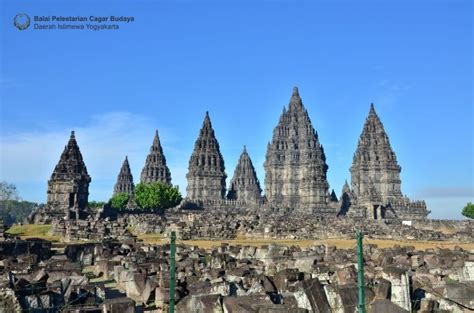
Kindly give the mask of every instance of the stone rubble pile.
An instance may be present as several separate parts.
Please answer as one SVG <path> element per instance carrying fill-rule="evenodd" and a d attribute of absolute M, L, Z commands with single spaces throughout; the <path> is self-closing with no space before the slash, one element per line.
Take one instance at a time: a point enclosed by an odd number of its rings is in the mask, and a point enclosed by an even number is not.
<path fill-rule="evenodd" d="M 314 245 L 306 248 L 271 245 L 257 247 L 222 244 L 219 248 L 204 249 L 193 246 L 178 245 L 176 256 L 176 312 L 356 312 L 358 303 L 357 274 L 357 257 L 355 249 L 341 249 L 328 245 Z M 20 242 L 18 249 L 7 242 L 0 242 L 0 302 L 20 305 L 22 309 L 53 312 L 70 309 L 134 312 L 137 307 L 155 312 L 167 312 L 170 292 L 169 281 L 170 267 L 169 245 L 147 245 L 132 239 L 127 240 L 67 245 L 63 251 L 53 251 L 50 245 L 40 242 Z M 381 249 L 374 245 L 364 245 L 365 292 L 368 312 L 463 312 L 466 308 L 474 309 L 474 251 L 467 251 L 457 247 L 453 250 L 443 249 L 430 249 L 422 251 L 409 247 L 396 246 L 388 249 Z M 12 266 L 15 262 L 22 263 L 22 267 Z"/>
<path fill-rule="evenodd" d="M 127 238 L 131 236 L 127 229 L 128 225 L 121 220 L 111 221 L 107 218 L 106 219 L 94 218 L 91 216 L 84 220 L 70 220 L 56 219 L 52 221 L 51 235 L 60 236 L 64 242 L 72 242 L 84 240 L 95 241 L 100 241 L 114 238 L 119 239 Z"/>
<path fill-rule="evenodd" d="M 160 234 L 166 238 L 172 229 L 177 232 L 180 239 L 186 240 L 195 239 L 207 239 L 216 240 L 241 238 L 286 239 L 329 239 L 333 238 L 344 239 L 351 238 L 357 229 L 363 230 L 368 238 L 377 239 L 441 241 L 471 242 L 474 231 L 474 221 L 425 220 L 411 221 L 407 224 L 399 220 L 378 220 L 328 216 L 324 217 L 301 213 L 263 210 L 256 211 L 241 209 L 227 209 L 216 210 L 209 209 L 205 210 L 185 210 L 169 212 L 162 214 L 120 214 L 116 220 L 89 216 L 86 220 L 68 220 L 60 219 L 53 220 L 51 235 L 61 236 L 65 242 L 71 242 L 83 240 L 100 241 L 104 239 L 119 238 L 129 238 L 132 234 Z"/>
<path fill-rule="evenodd" d="M 240 234 L 248 238 L 285 239 L 308 239 L 351 238 L 357 229 L 363 230 L 369 238 L 379 239 L 443 241 L 447 240 L 465 242 L 471 242 L 474 231 L 474 221 L 435 221 L 429 229 L 425 221 L 417 221 L 407 226 L 400 220 L 371 220 L 351 218 L 325 217 L 320 217 L 309 214 L 297 214 L 281 212 L 237 210 L 232 210 L 220 210 L 184 211 L 180 214 L 172 213 L 164 215 L 160 225 L 160 233 L 167 233 L 171 230 L 176 230 L 183 239 L 234 239 Z M 141 220 L 139 229 L 147 229 L 147 224 L 158 225 L 156 219 L 145 219 Z M 445 233 L 443 229 L 450 229 Z"/>

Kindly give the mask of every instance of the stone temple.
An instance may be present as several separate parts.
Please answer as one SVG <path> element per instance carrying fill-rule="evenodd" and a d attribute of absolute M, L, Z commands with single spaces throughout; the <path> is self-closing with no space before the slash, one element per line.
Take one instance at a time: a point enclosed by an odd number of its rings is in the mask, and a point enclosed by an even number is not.
<path fill-rule="evenodd" d="M 228 199 L 235 200 L 243 201 L 249 204 L 260 204 L 262 200 L 261 193 L 262 192 L 258 178 L 255 169 L 248 153 L 245 146 L 237 164 L 237 165 L 231 182 L 227 197 Z"/>
<path fill-rule="evenodd" d="M 403 218 L 423 218 L 427 216 L 429 212 L 424 201 L 411 201 L 406 197 L 402 195 L 400 174 L 401 170 L 383 125 L 372 104 L 367 118 L 363 127 L 362 133 L 359 139 L 356 151 L 353 157 L 353 163 L 350 170 L 351 176 L 352 191 L 348 190 L 347 186 L 344 187 L 343 196 L 345 199 L 344 210 L 348 209 L 350 215 L 355 215 L 377 219 L 394 217 Z M 349 209 L 348 201 L 352 202 Z"/>
<path fill-rule="evenodd" d="M 144 166 L 141 173 L 141 182 L 144 183 L 156 182 L 157 181 L 166 183 L 171 185 L 171 174 L 169 169 L 166 163 L 166 159 L 163 152 L 158 133 L 158 131 L 155 131 L 155 136 Z"/>
<path fill-rule="evenodd" d="M 272 141 L 268 143 L 264 165 L 265 183 L 263 196 L 255 168 L 245 147 L 240 157 L 227 193 L 224 159 L 207 111 L 189 162 L 185 201 L 175 209 L 195 208 L 204 209 L 224 209 L 241 208 L 253 210 L 286 211 L 296 211 L 322 216 L 345 216 L 366 219 L 425 219 L 429 213 L 424 201 L 413 201 L 402 194 L 400 177 L 401 169 L 381 121 L 372 104 L 360 136 L 351 169 L 351 184 L 345 183 L 339 200 L 333 190 L 330 194 L 327 178 L 328 167 L 324 151 L 297 89 L 295 86 L 287 108 L 285 106 L 273 133 Z M 43 221 L 54 217 L 81 218 L 87 211 L 88 189 L 91 179 L 88 174 L 73 132 L 71 137 L 48 183 L 48 201 L 46 207 L 34 216 L 35 221 Z M 157 131 L 141 174 L 141 183 L 160 181 L 171 185 L 171 177 Z M 125 192 L 133 196 L 134 184 L 127 157 L 117 178 L 113 193 Z"/>
<path fill-rule="evenodd" d="M 114 187 L 113 195 L 115 195 L 119 193 L 126 193 L 131 196 L 133 195 L 134 188 L 133 177 L 130 167 L 128 159 L 128 157 L 126 157 L 123 163 L 120 171 L 117 177 L 117 179 L 116 183 Z"/>
<path fill-rule="evenodd" d="M 186 175 L 188 183 L 186 191 L 188 199 L 199 200 L 216 200 L 225 199 L 226 191 L 226 176 L 223 156 L 220 151 L 219 145 L 214 132 L 208 112 L 206 113 L 203 124 L 198 137 L 195 143 L 194 149 L 189 162 L 188 174 Z"/>
<path fill-rule="evenodd" d="M 59 161 L 54 170 L 48 183 L 46 211 L 50 217 L 67 218 L 81 218 L 84 214 L 88 204 L 89 184 L 92 178 L 89 176 L 78 145 L 76 141 L 74 132 L 72 130 L 69 141 L 61 155 Z"/>
<path fill-rule="evenodd" d="M 278 124 L 274 129 L 272 141 L 268 144 L 265 165 L 265 196 L 270 206 L 293 209 L 302 209 L 308 211 L 316 210 L 320 212 L 329 211 L 335 214 L 334 210 L 329 208 L 329 186 L 326 175 L 328 168 L 323 148 L 319 141 L 317 133 L 313 127 L 307 111 L 304 106 L 297 88 L 295 87 L 289 103 L 288 109 L 284 108 Z"/>

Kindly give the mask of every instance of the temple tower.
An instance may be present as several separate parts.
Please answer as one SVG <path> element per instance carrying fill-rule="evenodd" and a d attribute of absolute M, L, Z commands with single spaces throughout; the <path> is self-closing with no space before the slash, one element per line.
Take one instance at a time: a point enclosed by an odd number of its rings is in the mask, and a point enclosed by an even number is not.
<path fill-rule="evenodd" d="M 225 172 L 224 160 L 219 148 L 219 144 L 215 135 L 208 112 L 206 113 L 203 124 L 198 137 L 195 143 L 194 149 L 189 162 L 188 172 L 186 176 L 188 182 L 187 189 L 187 199 L 208 200 L 224 199 L 226 191 L 226 183 L 225 181 L 227 176 Z"/>
<path fill-rule="evenodd" d="M 68 143 L 65 147 L 55 168 L 48 183 L 46 211 L 51 218 L 82 218 L 85 214 L 83 213 L 87 206 L 89 193 L 88 189 L 91 179 L 88 173 L 85 165 L 78 145 L 76 141 L 74 131 L 72 131 Z"/>
<path fill-rule="evenodd" d="M 249 155 L 248 155 L 245 145 L 234 172 L 233 178 L 232 178 L 228 195 L 228 199 L 243 201 L 249 204 L 259 204 L 261 200 L 261 190 L 259 181 L 257 177 L 256 172 Z"/>
<path fill-rule="evenodd" d="M 117 179 L 116 183 L 114 187 L 113 195 L 115 195 L 119 193 L 126 193 L 132 197 L 134 189 L 133 176 L 131 172 L 129 164 L 128 157 L 127 156 L 123 162 L 121 169 L 117 177 Z"/>
<path fill-rule="evenodd" d="M 297 88 L 295 86 L 287 111 L 285 107 L 278 123 L 274 130 L 272 141 L 268 144 L 265 165 L 265 195 L 270 204 L 277 207 L 296 208 L 307 210 L 327 207 L 329 194 L 328 190 L 329 186 L 326 176 L 328 168 L 323 147 L 319 142 L 318 136 L 311 123 L 310 119 L 301 99 Z"/>
<path fill-rule="evenodd" d="M 395 154 L 391 147 L 389 140 L 382 123 L 375 111 L 373 104 L 371 104 L 370 110 L 365 122 L 358 144 L 357 149 L 353 157 L 353 163 L 351 169 L 351 181 L 353 194 L 358 198 L 359 203 L 366 201 L 370 202 L 374 205 L 386 205 L 402 197 L 400 176 L 401 168 L 398 164 Z"/>
<path fill-rule="evenodd" d="M 396 218 L 401 219 L 423 219 L 430 213 L 424 201 L 412 201 L 401 193 L 401 181 L 400 176 L 401 168 L 398 164 L 395 154 L 391 147 L 389 140 L 382 123 L 377 114 L 372 103 L 363 128 L 362 133 L 359 139 L 357 148 L 353 158 L 353 163 L 350 170 L 351 176 L 352 191 L 348 211 L 348 216 L 354 216 L 378 219 Z"/>
<path fill-rule="evenodd" d="M 171 174 L 169 169 L 167 166 L 166 161 L 157 131 L 155 131 L 155 136 L 144 166 L 141 173 L 141 183 L 147 183 L 159 181 L 164 183 L 171 184 Z"/>
<path fill-rule="evenodd" d="M 340 198 L 339 200 L 340 204 L 340 210 L 338 214 L 339 215 L 346 215 L 348 212 L 352 202 L 352 193 L 350 189 L 350 187 L 347 181 L 348 180 L 346 180 L 343 186 Z"/>

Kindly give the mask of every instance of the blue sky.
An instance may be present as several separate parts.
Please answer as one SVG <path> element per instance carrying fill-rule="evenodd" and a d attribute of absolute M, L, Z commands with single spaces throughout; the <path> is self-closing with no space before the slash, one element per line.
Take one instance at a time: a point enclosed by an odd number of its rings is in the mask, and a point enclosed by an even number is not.
<path fill-rule="evenodd" d="M 327 155 L 329 184 L 339 194 L 345 179 L 350 179 L 349 170 L 358 139 L 371 102 L 375 104 L 402 167 L 402 191 L 413 199 L 425 199 L 435 218 L 461 218 L 460 208 L 474 199 L 473 164 L 473 60 L 472 55 L 473 9 L 471 1 L 221 1 L 217 2 L 177 1 L 41 1 L 1 0 L 1 63 L 0 178 L 16 184 L 23 199 L 45 202 L 47 181 L 69 136 L 70 130 L 74 129 L 92 180 L 89 199 L 106 200 L 110 197 L 114 183 L 124 157 L 128 154 L 136 183 L 153 139 L 154 130 L 158 129 L 175 184 L 185 193 L 187 166 L 205 111 L 209 111 L 224 158 L 229 181 L 242 148 L 246 144 L 263 186 L 263 165 L 267 144 L 284 105 L 288 104 L 293 86 L 297 86 Z M 120 25 L 120 30 L 33 30 L 18 31 L 13 25 L 13 17 L 20 12 L 33 16 L 37 15 L 134 16 L 135 22 Z"/>

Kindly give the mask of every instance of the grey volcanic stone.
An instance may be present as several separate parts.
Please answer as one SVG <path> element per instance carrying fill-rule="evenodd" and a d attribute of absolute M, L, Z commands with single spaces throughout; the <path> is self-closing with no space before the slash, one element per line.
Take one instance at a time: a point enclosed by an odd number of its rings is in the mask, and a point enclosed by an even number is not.
<path fill-rule="evenodd" d="M 131 197 L 133 194 L 134 188 L 133 177 L 129 164 L 128 157 L 126 157 L 123 163 L 120 171 L 117 177 L 117 179 L 116 183 L 114 187 L 113 195 L 115 195 L 119 193 L 126 193 L 130 195 Z"/>
<path fill-rule="evenodd" d="M 299 307 L 303 307 L 307 309 L 311 309 L 313 311 L 311 312 L 330 313 L 331 310 L 325 291 L 323 287 L 317 277 L 312 279 L 302 281 L 300 286 L 300 290 L 295 293 L 295 297 L 298 299 Z"/>
<path fill-rule="evenodd" d="M 387 313 L 406 313 L 410 311 L 403 309 L 392 302 L 388 300 L 375 300 L 375 301 L 370 304 L 370 305 L 366 306 L 367 311 L 370 313 L 378 313 L 382 312 Z"/>
<path fill-rule="evenodd" d="M 222 297 L 219 295 L 214 295 L 196 296 L 192 295 L 185 298 L 178 303 L 175 308 L 177 313 L 186 313 L 190 312 L 201 313 L 223 313 L 222 302 Z"/>
<path fill-rule="evenodd" d="M 190 199 L 220 200 L 225 198 L 226 190 L 226 177 L 224 161 L 223 157 L 220 151 L 219 145 L 214 132 L 208 112 L 206 112 L 202 127 L 195 143 L 194 150 L 190 158 L 188 172 L 186 176 L 188 181 L 187 190 L 187 198 Z"/>
<path fill-rule="evenodd" d="M 155 131 L 155 136 L 144 166 L 141 173 L 141 182 L 144 183 L 156 182 L 157 181 L 166 183 L 171 185 L 171 174 L 169 169 L 166 163 L 166 159 L 164 155 L 163 151 L 158 134 L 158 131 Z"/>
<path fill-rule="evenodd" d="M 342 206 L 342 212 L 347 212 L 347 198 L 351 199 L 353 211 L 352 214 L 359 216 L 373 218 L 377 219 L 395 217 L 406 219 L 413 219 L 425 218 L 429 212 L 424 201 L 412 201 L 402 195 L 400 174 L 401 170 L 396 157 L 382 123 L 375 110 L 373 104 L 371 104 L 370 110 L 358 142 L 358 145 L 353 157 L 353 163 L 350 170 L 351 176 L 352 192 L 348 191 L 346 186 L 344 186 L 342 197 L 346 197 L 346 202 Z"/>
<path fill-rule="evenodd" d="M 299 271 L 298 269 L 294 269 L 286 268 L 276 273 L 273 278 L 273 282 L 278 291 L 287 291 L 289 286 L 293 283 L 297 282 L 299 277 Z"/>
<path fill-rule="evenodd" d="M 48 183 L 48 188 L 47 192 L 48 196 L 45 211 L 48 218 L 56 217 L 59 218 L 80 218 L 88 203 L 88 197 L 89 193 L 88 188 L 92 178 L 89 176 L 78 145 L 76 141 L 74 131 L 72 131 L 70 138 L 62 153 L 59 161 L 54 170 Z"/>
<path fill-rule="evenodd" d="M 239 200 L 243 201 L 247 203 L 253 203 L 257 204 L 261 202 L 261 190 L 259 181 L 257 177 L 256 172 L 249 155 L 248 155 L 245 145 L 244 149 L 240 157 L 233 176 L 228 194 L 228 199 Z"/>
<path fill-rule="evenodd" d="M 316 208 L 326 208 L 329 200 L 329 186 L 326 175 L 328 169 L 323 147 L 319 142 L 318 136 L 311 123 L 310 119 L 301 99 L 297 88 L 295 87 L 289 103 L 288 110 L 284 109 L 279 121 L 273 132 L 272 141 L 268 144 L 265 165 L 265 194 L 270 204 L 275 207 L 302 208 L 309 210 Z"/>
<path fill-rule="evenodd" d="M 372 104 L 361 135 L 358 144 L 357 149 L 354 155 L 351 170 L 351 174 L 352 188 L 355 195 L 362 201 L 366 198 L 373 201 L 378 200 L 383 204 L 388 203 L 402 196 L 400 174 L 401 168 L 398 164 L 395 154 L 391 147 L 389 140 L 382 123 L 376 113 L 373 104 Z"/>
<path fill-rule="evenodd" d="M 135 311 L 135 303 L 132 299 L 124 297 L 120 297 L 122 298 L 109 299 L 105 300 L 101 305 L 103 312 L 118 313 L 134 313 Z"/>

